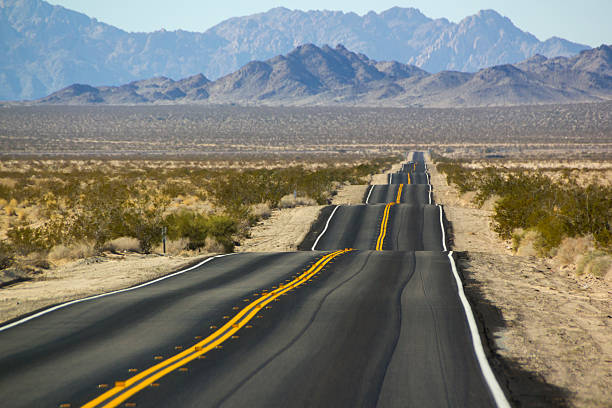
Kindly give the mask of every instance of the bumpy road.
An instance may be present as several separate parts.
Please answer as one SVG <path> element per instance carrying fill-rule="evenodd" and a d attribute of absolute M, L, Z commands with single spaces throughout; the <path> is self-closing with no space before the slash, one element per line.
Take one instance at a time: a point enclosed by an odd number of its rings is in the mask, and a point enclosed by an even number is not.
<path fill-rule="evenodd" d="M 509 406 L 490 370 L 451 255 L 446 249 L 442 209 L 434 204 L 422 153 L 415 153 L 399 172 L 388 176 L 390 184 L 369 188 L 364 205 L 325 208 L 310 237 L 314 250 L 286 253 L 244 253 L 210 258 L 193 267 L 128 290 L 61 305 L 0 328 L 0 392 L 3 407 L 105 407 L 126 406 L 149 407 L 314 407 L 450 407 Z"/>

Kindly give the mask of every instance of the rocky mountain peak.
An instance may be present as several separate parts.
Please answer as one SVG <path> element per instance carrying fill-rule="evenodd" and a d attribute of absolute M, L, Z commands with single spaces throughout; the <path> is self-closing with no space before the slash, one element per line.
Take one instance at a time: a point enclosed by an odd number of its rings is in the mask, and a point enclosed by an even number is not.
<path fill-rule="evenodd" d="M 372 12 L 362 16 L 338 11 L 305 11 L 276 8 L 267 12 L 229 19 L 202 33 L 178 30 L 147 33 L 129 33 L 98 21 L 83 14 L 50 4 L 42 0 L 0 0 L 0 48 L 4 53 L 0 63 L 0 99 L 37 98 L 73 83 L 119 84 L 151 77 L 185 78 L 199 72 L 212 79 L 227 75 L 253 60 L 263 61 L 278 55 L 290 53 L 298 44 L 343 44 L 347 49 L 379 61 L 397 61 L 410 64 L 434 73 L 449 69 L 473 72 L 492 65 L 518 62 L 539 53 L 547 57 L 574 55 L 588 47 L 563 40 L 554 39 L 543 42 L 515 27 L 510 20 L 491 10 L 485 10 L 456 24 L 444 19 L 432 20 L 416 9 L 396 7 L 379 13 Z"/>

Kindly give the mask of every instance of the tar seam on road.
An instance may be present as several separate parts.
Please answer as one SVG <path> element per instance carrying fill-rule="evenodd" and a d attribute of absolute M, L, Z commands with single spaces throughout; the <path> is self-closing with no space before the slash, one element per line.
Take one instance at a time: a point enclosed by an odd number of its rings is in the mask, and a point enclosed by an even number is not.
<path fill-rule="evenodd" d="M 124 381 L 115 382 L 115 387 L 111 389 L 82 406 L 82 408 L 91 408 L 98 407 L 111 408 L 116 407 L 157 380 L 203 355 L 218 346 L 241 329 L 267 305 L 282 295 L 304 284 L 323 269 L 331 260 L 338 256 L 354 250 L 350 249 L 341 249 L 325 255 L 307 270 L 287 284 L 279 284 L 275 290 L 267 293 L 262 293 L 260 297 L 247 305 L 223 326 L 204 339 L 180 353 L 173 356 Z"/>
<path fill-rule="evenodd" d="M 66 307 L 75 304 L 112 295 L 138 289 L 175 276 L 179 275 L 192 270 L 214 259 L 232 255 L 234 254 L 223 254 L 210 257 L 199 263 L 193 266 L 147 282 L 131 287 L 91 296 L 63 303 L 41 311 L 27 317 L 1 327 L 0 328 L 0 332 L 47 314 Z"/>
<path fill-rule="evenodd" d="M 339 207 L 339 205 L 335 207 L 327 221 L 323 231 L 321 233 L 317 238 L 314 243 L 311 249 L 312 250 L 314 251 L 316 246 L 321 238 L 326 232 L 329 226 L 329 224 L 332 218 Z"/>
<path fill-rule="evenodd" d="M 374 185 L 372 185 L 367 196 L 366 201 L 365 199 L 365 204 L 368 204 L 369 199 L 374 188 Z"/>
<path fill-rule="evenodd" d="M 471 335 L 473 347 L 482 373 L 498 408 L 510 408 L 510 405 L 495 376 L 489 364 L 483 348 L 481 340 L 473 313 L 464 292 L 462 283 L 460 278 L 452 255 L 454 251 L 451 251 L 447 254 L 450 261 L 452 271 L 457 285 L 458 294 L 464 309 Z"/>

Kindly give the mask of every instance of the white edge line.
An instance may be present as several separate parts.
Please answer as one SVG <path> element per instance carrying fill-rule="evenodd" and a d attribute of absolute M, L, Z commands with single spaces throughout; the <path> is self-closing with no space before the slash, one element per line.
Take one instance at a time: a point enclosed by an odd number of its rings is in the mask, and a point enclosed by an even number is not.
<path fill-rule="evenodd" d="M 432 187 L 430 183 L 429 185 L 429 203 L 431 206 L 432 202 Z"/>
<path fill-rule="evenodd" d="M 339 207 L 339 205 L 337 205 L 332 212 L 326 223 L 324 230 L 319 235 L 313 245 L 311 249 L 311 250 L 315 250 L 315 248 L 321 238 L 326 232 L 328 228 L 330 222 L 335 213 Z"/>
<path fill-rule="evenodd" d="M 365 201 L 365 204 L 368 204 L 370 196 L 374 188 L 374 185 L 372 185 Z"/>
<path fill-rule="evenodd" d="M 71 305 L 79 303 L 120 293 L 135 290 L 184 273 L 192 270 L 216 258 L 228 256 L 235 254 L 223 254 L 210 257 L 195 265 L 186 269 L 178 271 L 162 277 L 128 288 L 113 291 L 101 294 L 91 296 L 66 302 L 41 311 L 29 316 L 1 327 L 0 328 L 0 332 L 1 332 L 31 320 Z"/>
<path fill-rule="evenodd" d="M 468 323 L 472 340 L 473 347 L 483 375 L 498 408 L 510 408 L 510 405 L 493 372 L 486 357 L 473 313 L 470 305 L 466 298 L 461 280 L 458 274 L 454 260 L 452 256 L 453 251 L 449 251 L 448 255 L 453 273 L 456 281 L 459 297 L 463 306 Z"/>
<path fill-rule="evenodd" d="M 440 226 L 441 224 L 442 237 L 443 251 L 447 251 L 446 241 L 445 230 L 443 222 L 443 213 L 442 206 L 438 204 L 440 216 Z"/>

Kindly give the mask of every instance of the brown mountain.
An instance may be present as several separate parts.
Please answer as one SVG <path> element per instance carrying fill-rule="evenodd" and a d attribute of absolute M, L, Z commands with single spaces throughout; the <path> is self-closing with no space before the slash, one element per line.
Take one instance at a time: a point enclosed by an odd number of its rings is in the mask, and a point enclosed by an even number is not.
<path fill-rule="evenodd" d="M 597 101 L 612 99 L 612 48 L 606 45 L 582 52 L 575 57 L 558 57 L 550 59 L 537 55 L 520 63 L 494 66 L 472 73 L 445 71 L 432 75 L 417 67 L 396 62 L 377 62 L 360 53 L 351 52 L 341 45 L 333 48 L 308 44 L 296 48 L 292 52 L 263 61 L 250 62 L 235 72 L 211 82 L 201 74 L 178 81 L 163 77 L 137 81 L 117 87 L 95 87 L 77 84 L 70 86 L 37 101 L 43 104 L 128 104 L 151 103 L 189 103 L 263 105 L 351 105 L 374 106 L 489 106 Z"/>

